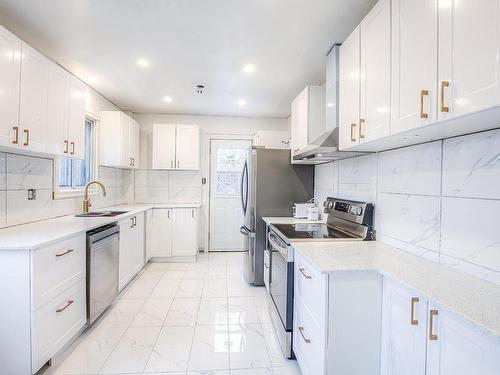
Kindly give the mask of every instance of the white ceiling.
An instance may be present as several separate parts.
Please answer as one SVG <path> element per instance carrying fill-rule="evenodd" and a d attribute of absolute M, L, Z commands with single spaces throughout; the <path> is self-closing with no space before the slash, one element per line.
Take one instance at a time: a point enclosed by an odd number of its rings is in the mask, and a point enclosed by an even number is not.
<path fill-rule="evenodd" d="M 302 88 L 309 84 L 322 84 L 324 80 L 324 58 L 332 44 L 343 41 L 376 1 L 374 0 L 110 0 L 0 0 L 0 23 L 24 40 L 72 72 L 124 110 L 143 113 L 205 114 L 271 117 L 286 117 L 290 112 L 290 102 Z M 257 69 L 252 75 L 243 74 L 242 69 L 246 63 L 253 63 Z M 146 58 L 150 63 L 149 68 L 139 68 L 135 62 L 140 58 Z M 200 83 L 206 85 L 205 94 L 195 94 L 195 85 Z M 164 103 L 162 98 L 167 95 L 173 98 L 172 103 Z M 237 105 L 238 99 L 245 99 L 247 103 L 243 108 Z M 97 76 L 98 82 L 91 81 Z"/>

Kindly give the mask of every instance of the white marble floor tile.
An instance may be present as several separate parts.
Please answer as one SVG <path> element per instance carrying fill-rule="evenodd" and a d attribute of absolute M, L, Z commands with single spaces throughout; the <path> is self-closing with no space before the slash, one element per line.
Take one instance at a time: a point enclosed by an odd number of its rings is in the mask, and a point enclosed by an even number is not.
<path fill-rule="evenodd" d="M 175 298 L 171 306 L 164 323 L 165 326 L 174 326 L 191 325 L 195 325 L 197 320 L 200 303 L 200 298 Z"/>
<path fill-rule="evenodd" d="M 251 285 L 247 283 L 242 276 L 236 278 L 228 279 L 228 296 L 236 296 L 234 297 L 243 296 L 265 296 L 266 294 L 265 287 L 256 287 Z"/>
<path fill-rule="evenodd" d="M 231 264 L 227 265 L 227 277 L 230 278 L 242 278 L 243 276 L 243 265 L 234 265 Z"/>
<path fill-rule="evenodd" d="M 215 279 L 211 280 L 205 280 L 205 283 L 202 295 L 203 298 L 224 297 L 227 297 L 228 293 L 228 284 L 226 279 Z"/>
<path fill-rule="evenodd" d="M 271 361 L 272 366 L 284 366 L 288 365 L 290 361 L 284 356 L 283 352 L 279 343 L 278 338 L 274 329 L 273 325 L 270 323 L 266 323 L 261 325 L 263 334 L 269 357 Z"/>
<path fill-rule="evenodd" d="M 202 298 L 198 315 L 197 324 L 200 325 L 213 325 L 228 324 L 228 303 L 227 298 Z"/>
<path fill-rule="evenodd" d="M 150 298 L 160 298 L 175 297 L 180 284 L 181 280 L 175 279 L 164 279 L 162 278 L 157 284 L 155 288 L 152 292 Z"/>
<path fill-rule="evenodd" d="M 207 270 L 206 266 L 205 268 L 199 269 L 189 269 L 184 272 L 183 280 L 192 279 L 197 279 L 202 280 L 206 278 Z"/>
<path fill-rule="evenodd" d="M 260 323 L 258 312 L 255 302 L 253 297 L 228 297 L 228 308 L 229 324 L 256 324 Z"/>
<path fill-rule="evenodd" d="M 265 342 L 263 331 L 260 324 L 242 324 L 238 325 L 229 325 L 230 357 L 230 363 L 231 369 L 240 369 L 253 368 L 270 367 L 271 365 Z"/>
<path fill-rule="evenodd" d="M 183 279 L 185 271 L 181 270 L 175 270 L 167 269 L 163 275 L 162 279 Z"/>
<path fill-rule="evenodd" d="M 161 327 L 132 327 L 126 330 L 124 335 L 120 340 L 101 370 L 101 373 L 115 374 L 137 372 L 141 373 L 145 368 L 149 358 L 152 352 L 161 329 Z"/>
<path fill-rule="evenodd" d="M 195 334 L 188 367 L 189 370 L 195 370 L 199 371 L 204 370 L 210 370 L 229 369 L 229 352 L 228 329 L 228 325 L 217 325 L 215 326 L 197 326 L 195 330 Z"/>
<path fill-rule="evenodd" d="M 217 263 L 226 264 L 226 254 L 224 253 L 210 253 L 209 256 L 209 263 Z"/>
<path fill-rule="evenodd" d="M 231 370 L 231 375 L 273 375 L 273 369 L 271 368 L 253 368 L 251 369 L 235 369 Z"/>
<path fill-rule="evenodd" d="M 190 271 L 194 270 L 199 271 L 205 271 L 207 270 L 209 265 L 208 261 L 205 261 L 203 262 L 198 261 L 196 262 L 189 263 L 186 269 L 186 271 Z"/>
<path fill-rule="evenodd" d="M 104 363 L 115 347 L 126 330 L 126 327 L 109 327 L 97 326 L 85 335 L 77 344 L 73 351 L 65 358 L 63 362 L 53 373 L 53 375 L 94 374 L 98 374 Z"/>
<path fill-rule="evenodd" d="M 144 299 L 149 297 L 155 287 L 158 283 L 158 280 L 155 278 L 141 278 L 130 284 L 122 294 L 120 298 Z"/>
<path fill-rule="evenodd" d="M 246 252 L 235 252 L 231 253 L 227 253 L 226 256 L 226 261 L 227 265 L 242 265 L 244 260 L 244 257 L 247 255 Z"/>
<path fill-rule="evenodd" d="M 230 375 L 230 370 L 204 370 L 200 371 L 189 371 L 185 374 L 188 375 Z"/>
<path fill-rule="evenodd" d="M 286 366 L 273 367 L 273 374 L 276 375 L 302 375 L 300 368 L 295 360 L 289 360 L 289 364 Z"/>
<path fill-rule="evenodd" d="M 181 327 L 163 327 L 159 335 L 146 367 L 145 372 L 182 371 L 186 372 L 194 334 L 195 327 L 183 326 Z"/>
<path fill-rule="evenodd" d="M 223 279 L 227 277 L 227 269 L 226 264 L 214 263 L 209 263 L 208 270 L 207 269 L 206 279 Z"/>
<path fill-rule="evenodd" d="M 132 322 L 131 326 L 134 327 L 159 326 L 163 326 L 163 323 L 173 302 L 173 297 L 161 299 L 151 299 L 146 300 L 140 311 Z"/>
<path fill-rule="evenodd" d="M 137 314 L 141 308 L 145 301 L 146 300 L 140 299 L 120 299 L 115 301 L 109 309 L 96 323 L 97 324 L 104 327 L 128 327 Z"/>
<path fill-rule="evenodd" d="M 201 297 L 205 281 L 201 279 L 183 279 L 180 284 L 176 294 L 176 298 L 194 298 Z"/>
<path fill-rule="evenodd" d="M 264 295 L 266 296 L 253 297 L 254 299 L 257 310 L 259 317 L 260 323 L 271 323 L 271 318 L 269 312 L 269 308 L 273 302 L 272 301 L 270 296 L 268 295 Z"/>
<path fill-rule="evenodd" d="M 167 269 L 170 270 L 184 271 L 187 269 L 188 269 L 190 263 L 166 263 L 168 264 Z"/>
<path fill-rule="evenodd" d="M 150 263 L 150 264 L 146 271 L 152 272 L 155 271 L 164 271 L 168 268 L 170 263 L 162 262 L 153 262 L 155 263 Z"/>

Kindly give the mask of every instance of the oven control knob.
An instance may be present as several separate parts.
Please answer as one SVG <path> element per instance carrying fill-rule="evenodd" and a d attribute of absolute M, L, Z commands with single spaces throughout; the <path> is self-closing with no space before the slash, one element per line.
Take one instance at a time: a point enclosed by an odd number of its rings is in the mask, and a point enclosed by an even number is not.
<path fill-rule="evenodd" d="M 350 213 L 353 215 L 360 216 L 362 213 L 362 207 L 358 206 L 352 206 L 350 210 Z"/>

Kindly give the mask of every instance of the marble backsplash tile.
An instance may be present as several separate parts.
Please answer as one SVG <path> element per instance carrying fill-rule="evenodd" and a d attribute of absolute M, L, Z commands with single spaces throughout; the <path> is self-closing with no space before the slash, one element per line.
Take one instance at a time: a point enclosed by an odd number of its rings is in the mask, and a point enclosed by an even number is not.
<path fill-rule="evenodd" d="M 500 129 L 485 132 L 407 147 L 358 158 L 344 160 L 317 167 L 315 172 L 315 195 L 319 202 L 329 196 L 370 201 L 375 204 L 375 226 L 377 239 L 407 251 L 448 265 L 491 281 L 500 284 L 500 235 L 492 229 L 500 219 L 500 140 Z M 331 183 L 332 170 L 334 179 Z"/>

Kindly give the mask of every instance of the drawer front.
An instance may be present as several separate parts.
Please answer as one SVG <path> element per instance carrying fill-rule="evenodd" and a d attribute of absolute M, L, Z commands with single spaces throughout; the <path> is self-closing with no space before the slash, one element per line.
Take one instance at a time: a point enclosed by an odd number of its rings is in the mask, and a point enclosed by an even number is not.
<path fill-rule="evenodd" d="M 36 310 L 50 301 L 76 282 L 85 278 L 85 264 L 86 236 L 83 234 L 56 243 L 47 247 L 36 250 L 32 252 L 32 266 L 33 274 L 31 286 L 32 286 L 32 310 Z"/>
<path fill-rule="evenodd" d="M 314 268 L 307 262 L 296 251 L 295 256 L 295 268 L 294 272 L 295 284 L 295 289 L 294 294 L 302 299 L 314 318 L 318 324 L 322 324 L 325 320 L 326 302 L 327 276 L 321 273 Z"/>
<path fill-rule="evenodd" d="M 85 280 L 82 280 L 76 284 L 47 304 L 32 314 L 32 358 L 33 372 L 35 372 L 67 343 L 86 323 L 86 305 Z"/>
<path fill-rule="evenodd" d="M 326 337 L 326 321 L 319 325 L 312 316 L 309 309 L 306 308 L 304 302 L 301 298 L 296 296 L 295 299 L 293 339 L 293 349 L 302 371 L 303 375 L 318 375 L 325 374 Z"/>

